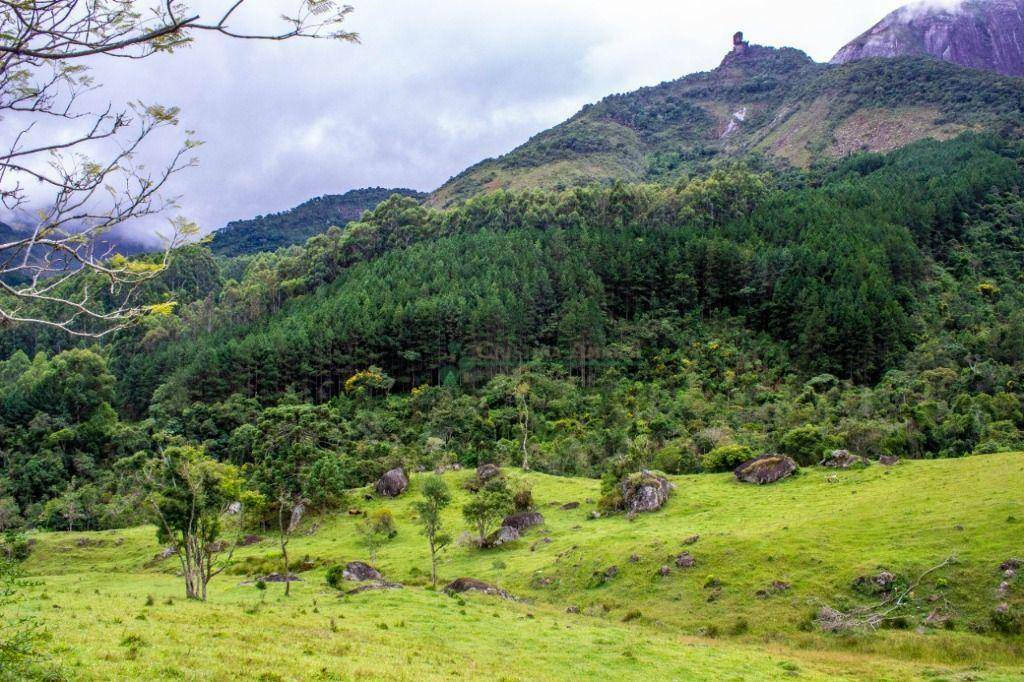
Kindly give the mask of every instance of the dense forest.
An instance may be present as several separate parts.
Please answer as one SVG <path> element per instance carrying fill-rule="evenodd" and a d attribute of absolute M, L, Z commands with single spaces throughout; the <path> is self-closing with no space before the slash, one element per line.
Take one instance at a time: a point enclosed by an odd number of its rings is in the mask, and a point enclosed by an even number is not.
<path fill-rule="evenodd" d="M 397 195 L 345 228 L 333 228 L 301 245 L 239 258 L 218 257 L 202 244 L 183 248 L 145 294 L 152 301 L 176 301 L 178 306 L 91 347 L 52 332 L 22 327 L 5 330 L 0 341 L 0 492 L 0 524 L 82 529 L 137 522 L 130 477 L 156 448 L 191 445 L 249 472 L 286 451 L 339 477 L 346 487 L 366 484 L 396 464 L 413 468 L 497 461 L 553 473 L 592 476 L 649 466 L 671 473 L 723 470 L 755 454 L 779 450 L 808 465 L 839 446 L 866 456 L 949 457 L 1024 448 L 1024 280 L 1024 146 L 1000 137 L 967 133 L 951 142 L 924 141 L 885 155 L 864 153 L 806 171 L 772 174 L 736 165 L 666 185 L 619 184 L 562 191 L 495 192 L 442 212 Z"/>
<path fill-rule="evenodd" d="M 277 249 L 301 243 L 333 226 L 344 227 L 347 223 L 359 219 L 365 211 L 371 210 L 391 196 L 400 195 L 421 199 L 426 196 L 414 190 L 404 189 L 387 189 L 378 187 L 350 191 L 341 195 L 327 195 L 310 200 L 290 210 L 246 220 L 234 221 L 212 235 L 209 242 L 210 251 L 221 256 L 238 256 Z"/>

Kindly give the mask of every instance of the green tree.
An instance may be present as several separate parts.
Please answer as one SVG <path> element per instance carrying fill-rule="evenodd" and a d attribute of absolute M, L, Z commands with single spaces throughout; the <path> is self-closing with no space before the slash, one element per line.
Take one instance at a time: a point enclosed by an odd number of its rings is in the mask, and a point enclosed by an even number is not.
<path fill-rule="evenodd" d="M 447 486 L 443 479 L 438 476 L 432 476 L 425 481 L 421 493 L 422 499 L 413 504 L 424 535 L 427 539 L 431 557 L 431 576 L 432 584 L 436 589 L 437 583 L 437 575 L 438 553 L 451 542 L 451 538 L 444 530 L 442 513 L 451 504 L 452 498 Z"/>
<path fill-rule="evenodd" d="M 486 546 L 488 535 L 493 532 L 503 519 L 514 511 L 515 506 L 513 496 L 504 479 L 492 479 L 463 506 L 462 512 L 465 519 L 473 527 L 477 534 L 480 548 Z"/>
<path fill-rule="evenodd" d="M 180 561 L 187 599 L 207 601 L 207 584 L 230 564 L 243 525 L 241 516 L 246 506 L 255 505 L 257 499 L 243 491 L 243 481 L 236 467 L 210 459 L 201 448 L 190 446 L 173 446 L 164 450 L 145 467 L 143 474 L 148 493 L 147 501 L 156 524 L 159 540 L 175 549 Z M 222 532 L 222 520 L 237 502 L 237 537 L 226 556 L 222 552 L 219 542 Z"/>
<path fill-rule="evenodd" d="M 371 563 L 375 562 L 379 549 L 397 535 L 394 518 L 390 510 L 381 509 L 373 512 L 357 526 L 357 530 L 363 544 L 369 553 Z"/>

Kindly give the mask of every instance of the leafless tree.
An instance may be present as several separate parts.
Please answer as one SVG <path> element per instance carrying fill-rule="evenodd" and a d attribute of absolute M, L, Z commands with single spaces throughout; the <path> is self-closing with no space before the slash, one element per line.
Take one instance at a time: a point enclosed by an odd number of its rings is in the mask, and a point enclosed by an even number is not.
<path fill-rule="evenodd" d="M 197 229 L 188 220 L 171 216 L 178 199 L 165 193 L 173 175 L 195 164 L 193 154 L 199 143 L 190 130 L 163 164 L 151 165 L 139 161 L 145 143 L 158 131 L 179 126 L 179 110 L 174 106 L 136 102 L 121 106 L 94 106 L 98 86 L 88 71 L 89 59 L 112 58 L 139 60 L 183 48 L 203 34 L 242 40 L 282 41 L 307 38 L 357 42 L 357 36 L 340 28 L 352 8 L 329 0 L 280 0 L 299 3 L 294 12 L 280 17 L 278 24 L 265 32 L 247 32 L 234 26 L 253 22 L 252 8 L 269 0 L 202 0 L 203 10 L 194 10 L 188 0 L 0 0 L 0 203 L 9 215 L 32 216 L 22 233 L 0 240 L 0 323 L 32 323 L 52 326 L 77 336 L 102 337 L 145 315 L 166 313 L 172 304 L 147 305 L 138 299 L 141 287 L 164 270 L 173 249 Z M 103 238 L 115 228 L 159 217 L 169 221 L 162 257 L 127 259 L 113 252 Z"/>

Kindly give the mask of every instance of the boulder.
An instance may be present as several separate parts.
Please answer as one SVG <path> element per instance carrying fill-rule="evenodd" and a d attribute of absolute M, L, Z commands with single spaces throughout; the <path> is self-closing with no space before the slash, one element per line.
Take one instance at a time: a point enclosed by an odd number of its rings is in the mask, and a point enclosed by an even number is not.
<path fill-rule="evenodd" d="M 1018 571 L 1024 567 L 1024 559 L 1014 558 L 1009 558 L 1000 565 L 1000 571 Z"/>
<path fill-rule="evenodd" d="M 580 506 L 580 502 L 571 502 L 565 504 L 560 507 L 561 510 L 566 511 L 577 510 Z"/>
<path fill-rule="evenodd" d="M 459 594 L 470 592 L 479 592 L 491 596 L 495 596 L 512 601 L 516 601 L 515 597 L 506 591 L 482 581 L 470 578 L 459 578 L 447 585 L 444 589 L 445 593 L 450 595 Z"/>
<path fill-rule="evenodd" d="M 661 509 L 667 501 L 673 486 L 664 476 L 646 470 L 627 477 L 621 484 L 622 496 L 626 511 L 633 514 L 651 512 Z"/>
<path fill-rule="evenodd" d="M 500 469 L 497 465 L 490 463 L 478 465 L 476 472 L 476 478 L 478 483 L 482 485 L 493 479 L 500 477 L 502 473 Z"/>
<path fill-rule="evenodd" d="M 355 561 L 347 564 L 343 572 L 343 578 L 348 581 L 358 582 L 379 581 L 383 581 L 383 576 L 377 569 L 363 562 Z"/>
<path fill-rule="evenodd" d="M 853 588 L 859 592 L 872 595 L 884 595 L 890 593 L 896 585 L 899 577 L 892 572 L 884 570 L 873 576 L 859 576 L 853 583 Z"/>
<path fill-rule="evenodd" d="M 799 467 L 793 459 L 784 455 L 766 455 L 746 462 L 735 469 L 734 474 L 737 480 L 741 482 L 762 485 L 774 483 L 789 477 L 798 471 Z"/>
<path fill-rule="evenodd" d="M 281 583 L 302 582 L 303 579 L 293 574 L 288 575 L 287 577 L 282 574 L 275 572 L 261 578 L 259 582 L 268 583 Z"/>
<path fill-rule="evenodd" d="M 688 552 L 684 552 L 675 558 L 675 565 L 679 568 L 692 568 L 695 564 L 695 558 Z"/>
<path fill-rule="evenodd" d="M 697 543 L 700 539 L 700 535 L 693 535 L 683 540 L 683 546 L 691 546 Z"/>
<path fill-rule="evenodd" d="M 662 577 L 668 577 L 671 573 L 671 569 L 668 565 L 664 565 L 660 567 L 658 574 Z"/>
<path fill-rule="evenodd" d="M 776 580 L 771 583 L 768 587 L 757 591 L 756 594 L 757 598 L 765 599 L 771 596 L 787 591 L 791 589 L 791 585 L 785 582 Z"/>
<path fill-rule="evenodd" d="M 396 583 L 391 583 L 384 581 L 373 581 L 371 582 L 367 582 L 345 592 L 346 595 L 354 595 L 370 591 L 391 590 L 403 589 L 403 585 Z"/>
<path fill-rule="evenodd" d="M 409 482 L 404 471 L 400 468 L 396 468 L 384 474 L 377 482 L 375 487 L 378 494 L 383 497 L 394 498 L 399 496 L 407 490 Z"/>
<path fill-rule="evenodd" d="M 821 462 L 821 466 L 831 468 L 843 469 L 862 468 L 869 466 L 870 462 L 867 458 L 855 455 L 846 450 L 835 450 Z"/>
<path fill-rule="evenodd" d="M 247 535 L 239 541 L 239 547 L 248 547 L 262 542 L 263 538 L 259 536 L 255 535 Z"/>
<path fill-rule="evenodd" d="M 518 529 L 508 526 L 503 526 L 488 537 L 486 543 L 488 547 L 497 547 L 520 539 L 521 535 Z"/>
<path fill-rule="evenodd" d="M 535 526 L 541 525 L 545 522 L 544 518 L 540 513 L 534 512 L 526 512 L 513 515 L 505 518 L 502 524 L 505 527 L 513 528 L 521 533 Z"/>
<path fill-rule="evenodd" d="M 879 458 L 879 463 L 884 466 L 894 466 L 900 463 L 900 459 L 897 457 L 884 455 Z"/>

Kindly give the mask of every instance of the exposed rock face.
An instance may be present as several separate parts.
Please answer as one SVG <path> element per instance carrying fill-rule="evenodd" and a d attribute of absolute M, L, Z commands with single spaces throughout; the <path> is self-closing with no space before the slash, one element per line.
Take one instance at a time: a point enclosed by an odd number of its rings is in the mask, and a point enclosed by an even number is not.
<path fill-rule="evenodd" d="M 832 61 L 835 65 L 872 57 L 929 56 L 968 67 L 993 71 L 1012 76 L 1024 76 L 1024 0 L 962 0 L 954 5 L 943 7 L 934 2 L 919 2 L 903 7 L 884 18 L 881 22 L 840 50 Z"/>
<path fill-rule="evenodd" d="M 502 524 L 505 527 L 513 528 L 521 533 L 535 526 L 544 524 L 544 518 L 539 512 L 525 512 L 505 518 Z"/>
<path fill-rule="evenodd" d="M 791 476 L 800 468 L 792 458 L 782 455 L 766 455 L 740 465 L 733 473 L 740 482 L 762 485 L 773 483 Z"/>
<path fill-rule="evenodd" d="M 408 479 L 401 467 L 390 471 L 383 475 L 378 481 L 375 488 L 380 496 L 392 498 L 397 497 L 404 493 L 408 487 Z"/>
<path fill-rule="evenodd" d="M 503 526 L 487 537 L 487 546 L 492 547 L 497 547 L 510 542 L 514 542 L 520 539 L 521 535 L 518 529 L 507 526 Z"/>
<path fill-rule="evenodd" d="M 631 475 L 622 482 L 622 495 L 626 510 L 631 514 L 656 511 L 666 504 L 673 485 L 664 477 L 649 471 L 643 471 L 636 474 Z"/>
<path fill-rule="evenodd" d="M 870 462 L 867 458 L 854 455 L 846 450 L 835 450 L 820 463 L 823 467 L 843 469 L 860 468 L 869 466 Z"/>
<path fill-rule="evenodd" d="M 450 595 L 468 592 L 478 592 L 492 596 L 496 596 L 508 600 L 515 601 L 515 597 L 506 591 L 482 581 L 470 578 L 460 578 L 445 586 L 444 591 Z"/>
<path fill-rule="evenodd" d="M 360 582 L 375 581 L 382 581 L 383 577 L 381 573 L 373 567 L 363 562 L 349 562 L 343 572 L 343 578 L 348 581 Z"/>

